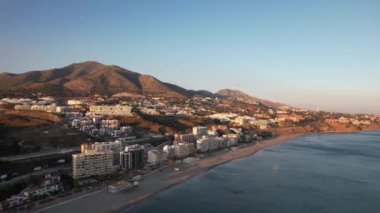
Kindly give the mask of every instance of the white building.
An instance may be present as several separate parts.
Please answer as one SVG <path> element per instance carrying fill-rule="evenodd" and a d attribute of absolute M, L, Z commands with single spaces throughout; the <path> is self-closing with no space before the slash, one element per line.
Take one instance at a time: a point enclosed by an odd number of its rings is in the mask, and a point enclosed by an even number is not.
<path fill-rule="evenodd" d="M 116 119 L 108 119 L 106 120 L 101 120 L 100 123 L 100 128 L 102 128 L 115 129 L 119 127 L 119 121 Z"/>
<path fill-rule="evenodd" d="M 224 138 L 216 137 L 209 137 L 203 136 L 202 138 L 197 140 L 197 150 L 200 152 L 212 151 L 217 149 L 226 147 L 226 141 Z"/>
<path fill-rule="evenodd" d="M 197 140 L 196 147 L 199 152 L 203 152 L 212 151 L 217 149 L 229 147 L 237 145 L 237 144 L 239 140 L 239 135 L 235 134 L 229 134 L 227 135 L 223 135 L 223 137 L 204 136 L 200 139 Z"/>
<path fill-rule="evenodd" d="M 179 143 L 174 145 L 173 144 L 173 149 L 174 157 L 179 158 L 184 158 L 190 155 L 191 154 L 194 147 L 192 144 L 188 143 Z"/>
<path fill-rule="evenodd" d="M 69 105 L 81 105 L 83 102 L 79 100 L 77 100 L 71 99 L 73 100 L 68 100 L 67 103 Z"/>
<path fill-rule="evenodd" d="M 193 135 L 197 137 L 201 137 L 208 134 L 208 130 L 207 127 L 201 126 L 196 126 L 198 127 L 193 127 Z"/>
<path fill-rule="evenodd" d="M 167 158 L 167 154 L 164 152 L 160 150 L 155 149 L 153 150 L 149 150 L 148 153 L 148 157 L 147 162 L 152 165 L 156 165 L 161 163 L 165 161 Z"/>
<path fill-rule="evenodd" d="M 73 178 L 76 179 L 89 177 L 99 175 L 104 175 L 109 174 L 113 172 L 113 152 L 109 150 L 105 151 L 85 150 L 84 149 L 84 153 L 77 154 L 73 154 L 72 156 Z"/>
<path fill-rule="evenodd" d="M 25 98 L 4 98 L 2 99 L 1 100 L 1 101 L 4 105 L 4 103 L 17 104 L 29 104 L 29 105 L 35 102 L 36 101 L 31 100 L 33 99 Z"/>
<path fill-rule="evenodd" d="M 123 106 L 119 105 L 111 106 L 103 105 L 105 106 L 91 106 L 90 108 L 90 112 L 101 115 L 112 115 L 129 116 L 133 114 L 131 112 L 132 108 L 133 107 L 127 106 Z"/>
<path fill-rule="evenodd" d="M 165 145 L 163 148 L 163 150 L 166 154 L 168 158 L 173 158 L 174 156 L 174 150 L 173 146 L 169 145 Z"/>
<path fill-rule="evenodd" d="M 229 122 L 232 119 L 238 116 L 236 115 L 238 114 L 226 113 L 218 113 L 210 116 L 209 117 L 213 119 L 217 119 L 223 121 Z"/>
<path fill-rule="evenodd" d="M 32 105 L 30 109 L 30 110 L 41 111 L 52 112 L 56 112 L 56 105 L 54 104 L 50 104 L 52 105 Z"/>
<path fill-rule="evenodd" d="M 53 193 L 59 191 L 60 189 L 59 184 L 60 186 L 60 177 L 52 177 L 48 175 L 48 177 L 46 177 L 44 181 L 41 185 L 37 186 L 31 186 L 27 188 L 23 191 L 24 195 L 29 196 L 27 197 L 35 196 L 39 196 L 48 195 L 51 193 Z"/>
<path fill-rule="evenodd" d="M 251 124 L 254 120 L 255 122 L 255 118 L 254 118 L 247 116 L 239 116 L 235 118 L 234 122 L 239 125 Z"/>
<path fill-rule="evenodd" d="M 58 106 L 57 105 L 56 110 L 57 113 L 61 113 L 64 114 L 62 113 L 72 112 L 73 110 L 73 108 L 65 106 Z"/>
<path fill-rule="evenodd" d="M 148 107 L 144 107 L 140 109 L 141 112 L 147 114 L 154 115 L 158 115 L 160 114 L 156 109 L 146 108 Z"/>
<path fill-rule="evenodd" d="M 31 108 L 31 106 L 26 104 L 22 104 L 24 105 L 16 105 L 14 106 L 15 110 L 30 110 Z"/>
<path fill-rule="evenodd" d="M 229 147 L 237 145 L 239 141 L 239 135 L 235 134 L 226 134 L 228 135 L 223 135 L 223 138 L 225 138 L 227 143 L 227 147 Z"/>
<path fill-rule="evenodd" d="M 269 120 L 259 119 L 261 120 L 256 120 L 251 123 L 251 124 L 256 126 L 260 128 L 261 129 L 267 129 L 268 126 L 270 122 Z"/>
<path fill-rule="evenodd" d="M 81 151 L 84 152 L 89 151 L 91 150 L 96 152 L 111 151 L 113 152 L 113 165 L 119 165 L 120 163 L 119 158 L 120 160 L 119 155 L 122 150 L 122 144 L 120 141 L 117 141 L 113 142 L 96 142 L 92 144 L 82 144 L 81 147 Z"/>

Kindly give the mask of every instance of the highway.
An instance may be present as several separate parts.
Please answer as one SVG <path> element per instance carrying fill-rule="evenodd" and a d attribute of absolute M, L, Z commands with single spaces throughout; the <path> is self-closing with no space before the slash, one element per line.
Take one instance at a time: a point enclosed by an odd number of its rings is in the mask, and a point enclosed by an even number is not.
<path fill-rule="evenodd" d="M 36 158 L 46 157 L 51 156 L 57 155 L 64 154 L 72 153 L 80 151 L 80 147 L 73 147 L 69 148 L 66 148 L 58 150 L 53 150 L 38 152 L 22 155 L 9 156 L 5 157 L 0 157 L 0 161 L 6 161 L 11 162 L 15 161 L 30 160 Z"/>

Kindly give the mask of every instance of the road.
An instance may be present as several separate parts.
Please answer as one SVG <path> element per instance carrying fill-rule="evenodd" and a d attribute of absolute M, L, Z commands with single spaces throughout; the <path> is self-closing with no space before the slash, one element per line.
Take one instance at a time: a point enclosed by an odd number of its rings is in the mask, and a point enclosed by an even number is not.
<path fill-rule="evenodd" d="M 26 181 L 32 176 L 38 176 L 47 174 L 55 172 L 61 170 L 65 170 L 70 171 L 71 169 L 71 167 L 55 167 L 53 168 L 45 169 L 38 171 L 15 177 L 12 179 L 7 181 L 1 182 L 0 183 L 0 188 L 2 188 L 6 186 L 24 181 Z"/>
<path fill-rule="evenodd" d="M 26 160 L 26 159 L 30 160 L 34 158 L 39 158 L 44 157 L 57 155 L 62 154 L 66 154 L 76 152 L 77 152 L 81 149 L 78 147 L 72 147 L 70 148 L 66 148 L 58 150 L 45 151 L 32 153 L 23 155 L 18 155 L 6 157 L 0 157 L 0 161 L 9 161 L 7 162 Z"/>

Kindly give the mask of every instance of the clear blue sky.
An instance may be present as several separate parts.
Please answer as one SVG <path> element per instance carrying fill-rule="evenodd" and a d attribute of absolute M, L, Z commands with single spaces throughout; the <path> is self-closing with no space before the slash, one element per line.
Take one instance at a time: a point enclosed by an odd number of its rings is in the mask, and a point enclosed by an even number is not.
<path fill-rule="evenodd" d="M 171 1 L 155 0 L 118 1 L 104 0 L 73 1 L 65 0 L 0 0 L 0 71 L 16 73 L 26 71 L 60 67 L 76 62 L 94 60 L 107 64 L 115 64 L 137 72 L 153 75 L 163 81 L 174 83 L 190 89 L 207 89 L 214 92 L 222 88 L 240 89 L 255 96 L 299 106 L 337 111 L 380 113 L 380 0 L 319 0 L 315 1 L 301 0 L 190 0 L 175 0 Z"/>

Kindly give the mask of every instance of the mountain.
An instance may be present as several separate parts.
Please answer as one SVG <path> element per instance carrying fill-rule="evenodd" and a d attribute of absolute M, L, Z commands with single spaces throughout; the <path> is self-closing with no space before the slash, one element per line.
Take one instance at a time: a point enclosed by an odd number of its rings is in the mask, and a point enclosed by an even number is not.
<path fill-rule="evenodd" d="M 227 89 L 221 90 L 215 94 L 204 90 L 197 91 L 193 90 L 188 90 L 173 84 L 163 82 L 150 75 L 144 75 L 113 65 L 106 65 L 93 61 L 86 61 L 88 62 L 76 63 L 61 68 L 51 69 L 43 71 L 31 71 L 19 74 L 7 73 L 0 73 L 0 94 L 6 95 L 11 94 L 25 94 L 42 93 L 47 95 L 60 96 L 85 96 L 97 94 L 104 95 L 126 96 L 143 95 L 150 95 L 166 97 L 184 98 L 193 96 L 210 97 L 217 97 L 221 98 L 225 97 L 238 98 L 255 101 L 271 107 L 279 108 L 285 105 L 253 97 L 240 91 Z"/>
<path fill-rule="evenodd" d="M 223 89 L 219 91 L 215 94 L 222 96 L 222 97 L 238 99 L 242 99 L 248 101 L 254 101 L 270 107 L 275 108 L 290 107 L 284 104 L 270 101 L 266 100 L 251 96 L 239 90 Z"/>
<path fill-rule="evenodd" d="M 0 94 L 12 94 L 19 93 L 28 94 L 41 92 L 48 95 L 75 96 L 84 96 L 96 94 L 107 95 L 112 95 L 120 93 L 125 93 L 162 96 L 167 97 L 175 97 L 182 98 L 197 95 L 203 95 L 205 91 L 191 91 L 169 83 L 162 82 L 154 77 L 149 75 L 144 75 L 113 65 L 106 65 L 92 61 L 80 63 L 75 63 L 62 68 L 53 69 L 42 71 L 31 71 L 20 74 L 0 73 Z"/>

